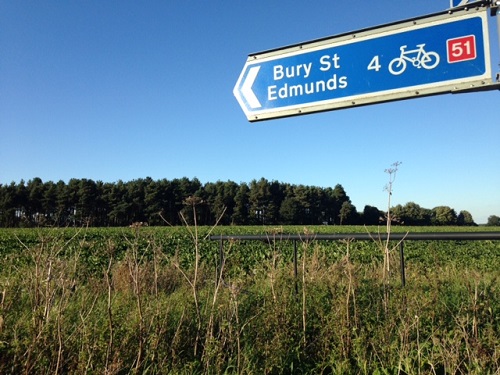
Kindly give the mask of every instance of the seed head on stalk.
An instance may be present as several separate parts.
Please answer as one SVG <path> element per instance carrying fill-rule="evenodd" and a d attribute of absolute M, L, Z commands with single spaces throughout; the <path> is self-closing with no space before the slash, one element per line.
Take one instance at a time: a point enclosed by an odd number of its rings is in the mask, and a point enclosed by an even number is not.
<path fill-rule="evenodd" d="M 399 162 L 392 163 L 391 168 L 385 169 L 385 171 L 384 172 L 389 174 L 389 180 L 387 184 L 385 185 L 384 190 L 388 192 L 388 198 L 387 221 L 387 231 L 388 235 L 390 233 L 391 219 L 390 209 L 391 207 L 391 198 L 393 190 L 393 184 L 396 178 L 396 174 L 398 170 L 399 165 L 403 163 L 398 161 Z"/>
<path fill-rule="evenodd" d="M 399 165 L 402 163 L 400 162 L 396 162 L 391 165 L 391 168 L 386 169 L 385 172 L 389 174 L 389 179 L 388 183 L 385 187 L 384 190 L 388 192 L 388 204 L 386 218 L 386 229 L 387 235 L 384 247 L 384 268 L 383 279 L 388 283 L 388 279 L 390 270 L 390 241 L 391 225 L 392 219 L 390 210 L 391 208 L 391 200 L 393 189 L 393 184 L 395 180 Z"/>

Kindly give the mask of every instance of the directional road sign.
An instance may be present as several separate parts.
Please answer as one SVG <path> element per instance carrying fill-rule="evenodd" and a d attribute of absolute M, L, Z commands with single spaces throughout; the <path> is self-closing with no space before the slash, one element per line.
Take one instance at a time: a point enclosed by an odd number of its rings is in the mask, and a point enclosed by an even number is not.
<path fill-rule="evenodd" d="M 466 5 L 476 1 L 481 1 L 479 0 L 450 0 L 450 7 L 456 7 Z"/>
<path fill-rule="evenodd" d="M 492 83 L 486 8 L 466 10 L 462 9 L 401 22 L 283 48 L 250 55 L 234 88 L 235 95 L 249 121 L 257 121 L 401 99 L 464 90 Z"/>

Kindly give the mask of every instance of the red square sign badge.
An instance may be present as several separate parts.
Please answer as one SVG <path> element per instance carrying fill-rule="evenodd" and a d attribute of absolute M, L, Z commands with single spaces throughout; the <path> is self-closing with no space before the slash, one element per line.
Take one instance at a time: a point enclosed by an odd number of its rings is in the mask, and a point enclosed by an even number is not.
<path fill-rule="evenodd" d="M 475 35 L 466 36 L 450 39 L 447 40 L 447 57 L 449 63 L 453 63 L 475 59 L 477 57 L 476 48 Z"/>

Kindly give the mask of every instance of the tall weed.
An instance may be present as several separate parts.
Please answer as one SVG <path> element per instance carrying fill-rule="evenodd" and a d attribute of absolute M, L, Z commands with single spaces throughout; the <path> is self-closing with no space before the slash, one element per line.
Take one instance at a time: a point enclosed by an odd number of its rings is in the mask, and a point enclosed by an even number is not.
<path fill-rule="evenodd" d="M 0 374 L 54 373 L 77 374 L 105 373 L 110 374 L 148 373 L 153 374 L 255 374 L 319 374 L 494 374 L 500 372 L 500 315 L 499 270 L 477 263 L 451 262 L 440 256 L 436 246 L 427 253 L 435 262 L 410 254 L 407 264 L 407 285 L 403 288 L 395 276 L 386 280 L 381 277 L 383 256 L 367 243 L 340 242 L 330 246 L 313 241 L 300 243 L 298 249 L 298 272 L 296 276 L 289 243 L 273 240 L 264 245 L 262 257 L 248 266 L 239 252 L 242 244 L 235 242 L 226 247 L 223 263 L 217 261 L 212 243 L 197 239 L 196 247 L 173 250 L 165 245 L 169 239 L 157 239 L 149 229 L 127 234 L 127 241 L 110 238 L 97 259 L 91 238 L 83 233 L 68 239 L 49 232 L 0 259 Z M 189 251 L 199 260 L 196 268 L 182 257 Z"/>

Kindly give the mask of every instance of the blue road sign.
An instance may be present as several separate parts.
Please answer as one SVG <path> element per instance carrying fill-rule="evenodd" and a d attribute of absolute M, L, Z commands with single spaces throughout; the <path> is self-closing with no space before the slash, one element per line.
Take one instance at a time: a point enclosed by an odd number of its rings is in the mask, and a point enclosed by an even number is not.
<path fill-rule="evenodd" d="M 469 0 L 450 0 L 450 7 L 457 7 L 463 5 L 465 5 L 469 3 Z"/>
<path fill-rule="evenodd" d="M 234 93 L 249 121 L 255 121 L 303 114 L 454 91 L 491 83 L 491 72 L 486 10 L 461 10 L 451 14 L 444 13 L 430 17 L 412 20 L 373 29 L 369 29 L 249 56 L 234 89 Z"/>
<path fill-rule="evenodd" d="M 477 3 L 484 2 L 484 0 L 450 0 L 450 8 L 469 5 L 476 5 L 472 3 Z"/>

